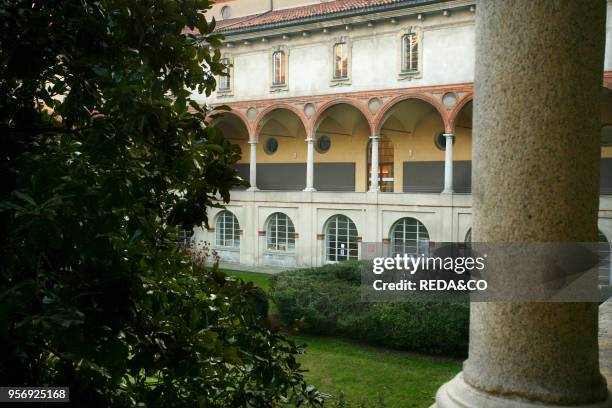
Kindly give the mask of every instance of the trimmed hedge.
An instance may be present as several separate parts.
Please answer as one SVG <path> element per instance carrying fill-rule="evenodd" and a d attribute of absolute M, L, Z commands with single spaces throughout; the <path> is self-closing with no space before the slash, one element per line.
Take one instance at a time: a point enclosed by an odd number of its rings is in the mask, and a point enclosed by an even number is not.
<path fill-rule="evenodd" d="M 356 262 L 346 262 L 317 268 L 288 271 L 274 276 L 271 282 L 271 295 L 278 308 L 280 316 L 286 324 L 290 325 L 297 320 L 303 320 L 303 330 L 312 334 L 329 335 L 337 335 L 380 345 L 420 352 L 464 357 L 467 353 L 469 324 L 469 304 L 465 303 L 435 302 L 371 303 L 362 302 L 360 298 L 360 264 Z"/>

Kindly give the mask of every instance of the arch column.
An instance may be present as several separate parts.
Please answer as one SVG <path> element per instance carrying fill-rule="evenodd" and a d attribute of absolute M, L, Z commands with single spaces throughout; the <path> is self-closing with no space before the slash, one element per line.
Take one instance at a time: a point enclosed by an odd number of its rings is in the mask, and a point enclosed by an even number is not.
<path fill-rule="evenodd" d="M 519 0 L 507 1 L 478 0 L 476 18 L 476 46 L 473 163 L 473 242 L 594 242 L 596 238 L 599 190 L 598 162 L 600 157 L 599 132 L 601 82 L 605 35 L 606 1 L 577 0 L 572 2 Z M 608 407 L 612 406 L 605 380 L 598 369 L 597 303 L 555 303 L 484 302 L 471 304 L 469 357 L 464 364 L 463 372 L 440 389 L 436 399 L 438 408 L 463 408 Z"/>
<path fill-rule="evenodd" d="M 373 135 L 370 137 L 371 143 L 371 180 L 370 185 L 369 192 L 379 192 L 379 149 L 380 135 Z"/>
<path fill-rule="evenodd" d="M 314 187 L 314 132 L 305 140 L 307 144 L 307 152 L 306 175 L 306 188 L 302 191 L 312 192 L 317 190 Z"/>
<path fill-rule="evenodd" d="M 453 187 L 453 147 L 455 135 L 452 133 L 444 133 L 445 141 L 445 163 L 444 184 L 444 188 L 443 193 L 450 194 L 454 192 Z"/>
<path fill-rule="evenodd" d="M 249 186 L 248 191 L 258 191 L 256 177 L 256 169 L 257 141 L 255 140 L 249 140 L 250 150 L 249 173 L 250 188 Z"/>

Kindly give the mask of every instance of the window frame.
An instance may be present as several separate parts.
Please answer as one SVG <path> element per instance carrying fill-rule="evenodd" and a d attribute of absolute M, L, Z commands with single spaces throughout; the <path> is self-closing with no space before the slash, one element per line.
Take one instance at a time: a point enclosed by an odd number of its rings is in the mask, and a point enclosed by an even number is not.
<path fill-rule="evenodd" d="M 330 87 L 345 86 L 349 86 L 352 82 L 352 41 L 350 37 L 346 36 L 339 36 L 334 38 L 329 42 L 330 68 Z M 346 56 L 346 76 L 336 76 L 336 47 L 342 43 Z"/>
<path fill-rule="evenodd" d="M 343 214 L 335 214 L 326 221 L 324 230 L 325 244 L 325 263 L 335 263 L 350 260 L 359 260 L 359 241 L 358 230 L 351 218 Z M 346 244 L 347 255 L 339 255 L 340 246 L 337 244 Z M 339 233 L 343 229 L 347 230 L 345 235 L 339 235 Z M 338 221 L 342 221 L 345 225 L 340 225 Z M 332 242 L 338 243 L 332 248 Z M 343 240 L 339 240 L 339 237 L 346 238 Z M 332 238 L 331 232 L 335 233 Z M 354 230 L 354 236 L 351 234 Z"/>
<path fill-rule="evenodd" d="M 401 81 L 422 78 L 423 58 L 423 32 L 420 26 L 407 26 L 402 29 L 398 35 L 397 40 L 398 45 L 397 50 L 397 58 L 398 80 Z M 405 39 L 411 36 L 415 36 L 417 45 L 416 54 L 416 68 L 409 70 L 405 69 L 404 61 L 406 53 L 405 46 Z"/>
<path fill-rule="evenodd" d="M 233 96 L 233 84 L 234 72 L 233 55 L 225 53 L 221 57 L 220 61 L 226 60 L 228 63 L 226 70 L 225 70 L 228 76 L 223 76 L 219 75 L 217 78 L 217 97 L 229 97 Z M 227 88 L 222 88 L 222 83 L 227 80 Z"/>
<path fill-rule="evenodd" d="M 238 219 L 234 213 L 228 210 L 223 210 L 217 215 L 215 223 L 215 246 L 219 248 L 239 250 L 241 245 L 241 231 Z M 228 217 L 231 221 L 230 225 L 228 229 Z M 226 236 L 228 231 L 230 231 L 230 237 Z M 226 244 L 231 241 L 231 246 Z"/>
<path fill-rule="evenodd" d="M 275 212 L 270 215 L 266 223 L 266 252 L 289 253 L 295 253 L 296 248 L 295 237 L 295 227 L 290 217 L 286 214 L 282 212 Z"/>
<path fill-rule="evenodd" d="M 271 49 L 270 60 L 270 92 L 283 92 L 288 91 L 289 85 L 289 64 L 290 56 L 288 47 L 284 45 L 279 45 Z M 277 55 L 284 55 L 284 82 L 277 82 L 277 68 L 275 59 Z M 283 68 L 282 63 L 281 64 L 281 68 Z"/>
<path fill-rule="evenodd" d="M 391 256 L 395 256 L 397 254 L 405 254 L 419 256 L 423 254 L 428 257 L 429 253 L 429 247 L 431 240 L 428 230 L 423 222 L 414 217 L 407 216 L 399 219 L 392 225 L 389 233 L 390 237 L 390 252 Z M 398 239 L 396 231 L 401 226 L 401 246 L 402 250 L 398 252 L 397 249 L 398 245 L 397 241 Z M 414 247 L 417 252 L 408 252 L 407 249 L 409 246 L 406 242 L 414 242 Z M 415 222 L 416 231 L 409 231 L 407 227 L 413 227 L 407 224 L 410 220 Z M 427 240 L 425 245 L 421 238 L 421 234 L 424 233 Z M 413 238 L 415 239 L 407 238 L 407 235 L 414 233 L 417 235 Z"/>
<path fill-rule="evenodd" d="M 600 257 L 604 256 L 604 260 L 608 263 L 604 263 L 600 261 L 600 265 L 598 267 L 598 286 L 603 287 L 607 286 L 601 282 L 602 273 L 607 274 L 607 280 L 608 286 L 612 286 L 612 244 L 605 234 L 600 230 L 598 230 L 598 253 Z"/>

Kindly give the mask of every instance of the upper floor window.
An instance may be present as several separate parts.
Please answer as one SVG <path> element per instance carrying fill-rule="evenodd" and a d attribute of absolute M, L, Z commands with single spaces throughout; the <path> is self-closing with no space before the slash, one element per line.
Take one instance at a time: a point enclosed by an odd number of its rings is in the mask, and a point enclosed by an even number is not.
<path fill-rule="evenodd" d="M 334 78 L 337 79 L 348 78 L 348 67 L 349 61 L 348 46 L 345 42 L 335 43 L 333 52 L 334 58 Z"/>
<path fill-rule="evenodd" d="M 273 85 L 286 85 L 286 55 L 284 51 L 276 51 L 273 55 Z"/>
<path fill-rule="evenodd" d="M 221 10 L 221 16 L 223 19 L 227 19 L 231 18 L 231 10 L 229 6 L 224 6 Z"/>
<path fill-rule="evenodd" d="M 219 79 L 219 90 L 222 91 L 228 91 L 231 89 L 230 64 L 230 59 L 228 58 L 223 58 L 219 61 L 225 65 L 224 71 L 222 72 L 226 75 L 221 75 Z"/>
<path fill-rule="evenodd" d="M 411 33 L 405 34 L 402 38 L 402 71 L 407 72 L 415 72 L 419 70 L 419 38 L 417 33 Z"/>

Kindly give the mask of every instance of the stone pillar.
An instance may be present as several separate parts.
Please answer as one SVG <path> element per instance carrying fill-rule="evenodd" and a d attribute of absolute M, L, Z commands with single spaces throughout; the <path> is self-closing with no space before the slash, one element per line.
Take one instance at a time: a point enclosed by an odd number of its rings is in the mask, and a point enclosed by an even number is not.
<path fill-rule="evenodd" d="M 606 15 L 606 0 L 559 1 L 555 0 L 479 0 L 477 4 L 473 136 L 473 242 L 596 242 L 597 232 L 600 148 L 599 144 L 600 110 Z M 477 407 L 499 408 L 557 406 L 610 407 L 606 383 L 599 371 L 597 333 L 597 304 L 591 303 L 473 303 L 471 307 L 469 355 L 462 373 L 439 389 L 436 400 L 438 408 Z"/>
<path fill-rule="evenodd" d="M 370 136 L 371 144 L 371 173 L 370 192 L 379 192 L 379 146 L 380 136 L 376 135 Z"/>
<path fill-rule="evenodd" d="M 250 147 L 250 160 L 249 164 L 250 176 L 250 186 L 247 191 L 258 191 L 256 180 L 256 156 L 257 140 L 251 140 L 247 143 L 249 143 Z"/>
<path fill-rule="evenodd" d="M 315 137 L 311 136 L 306 139 L 307 145 L 307 157 L 306 180 L 306 187 L 303 191 L 317 191 L 314 187 L 314 138 Z"/>
<path fill-rule="evenodd" d="M 444 188 L 443 193 L 453 193 L 453 154 L 454 134 L 450 133 L 444 133 L 445 141 L 445 165 L 444 184 Z"/>

